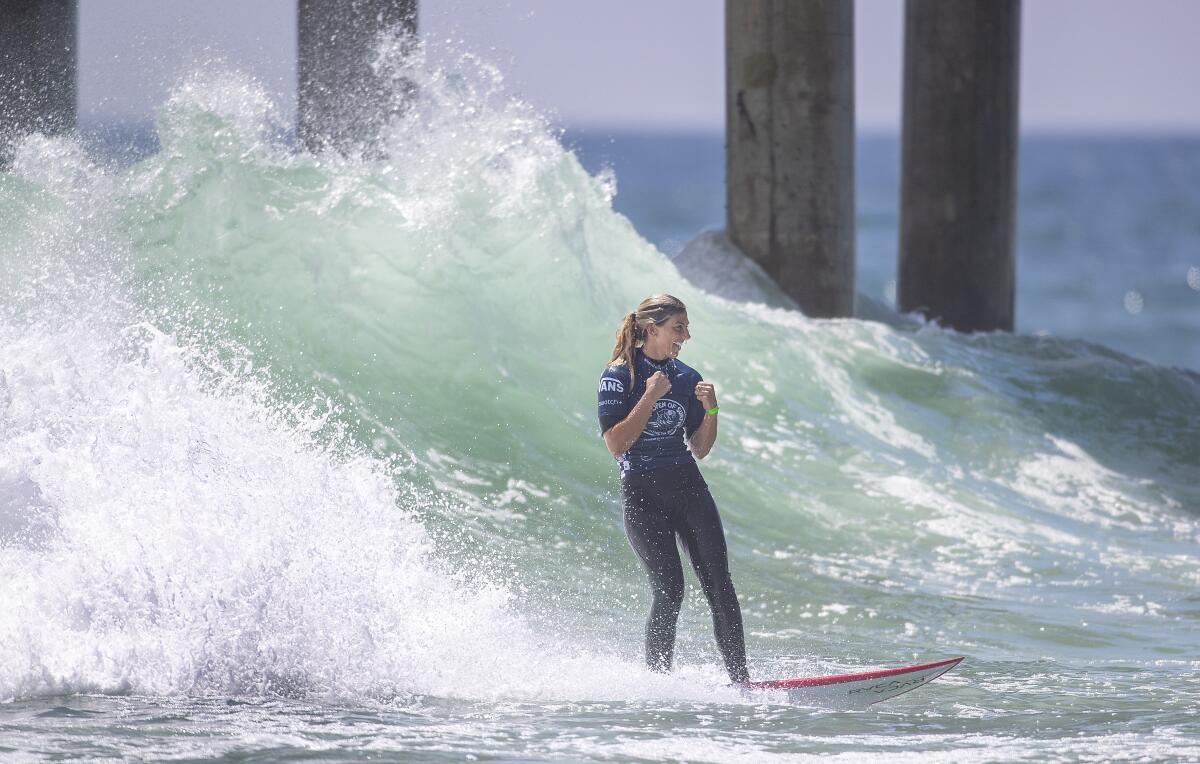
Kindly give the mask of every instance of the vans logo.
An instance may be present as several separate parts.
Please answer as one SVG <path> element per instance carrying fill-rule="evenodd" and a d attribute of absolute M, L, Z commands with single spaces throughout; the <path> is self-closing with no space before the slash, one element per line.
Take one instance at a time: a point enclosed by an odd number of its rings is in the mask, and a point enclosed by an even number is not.
<path fill-rule="evenodd" d="M 600 380 L 599 392 L 612 392 L 623 393 L 624 389 L 623 384 L 617 380 L 608 378 L 604 378 Z"/>

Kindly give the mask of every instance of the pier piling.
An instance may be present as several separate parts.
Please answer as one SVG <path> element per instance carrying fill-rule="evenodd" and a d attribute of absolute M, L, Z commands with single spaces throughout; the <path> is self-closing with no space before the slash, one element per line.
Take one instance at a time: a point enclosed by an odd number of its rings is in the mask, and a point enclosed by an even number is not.
<path fill-rule="evenodd" d="M 401 101 L 397 88 L 401 86 L 375 67 L 380 36 L 387 33 L 415 34 L 417 22 L 417 0 L 298 0 L 298 133 L 303 144 L 311 151 L 329 147 L 345 152 L 375 153 L 380 132 Z"/>
<path fill-rule="evenodd" d="M 900 232 L 899 236 L 898 307 L 904 311 L 918 311 L 950 328 L 965 331 L 1013 330 L 1015 277 L 1014 240 L 1020 17 L 1020 0 L 907 0 L 905 21 Z"/>
<path fill-rule="evenodd" d="M 726 0 L 726 86 L 727 229 L 732 242 L 766 271 L 808 316 L 820 317 L 853 316 L 855 268 L 854 183 L 854 0 Z"/>
<path fill-rule="evenodd" d="M 0 0 L 0 166 L 11 160 L 11 140 L 32 132 L 54 134 L 72 130 L 76 127 L 77 63 L 77 0 Z"/>

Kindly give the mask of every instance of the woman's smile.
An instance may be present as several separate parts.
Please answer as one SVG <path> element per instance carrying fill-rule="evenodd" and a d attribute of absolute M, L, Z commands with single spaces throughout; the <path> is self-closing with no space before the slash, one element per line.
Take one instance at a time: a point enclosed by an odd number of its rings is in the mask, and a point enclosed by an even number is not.
<path fill-rule="evenodd" d="M 644 351 L 648 357 L 660 360 L 665 357 L 675 358 L 680 354 L 683 344 L 691 338 L 688 319 L 686 312 L 681 312 L 672 316 L 661 325 L 650 325 L 647 329 L 647 333 L 644 345 Z"/>

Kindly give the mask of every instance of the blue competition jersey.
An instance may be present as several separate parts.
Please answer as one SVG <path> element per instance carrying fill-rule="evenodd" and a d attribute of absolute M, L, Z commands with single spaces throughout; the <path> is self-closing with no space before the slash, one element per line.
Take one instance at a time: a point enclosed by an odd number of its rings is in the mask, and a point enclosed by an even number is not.
<path fill-rule="evenodd" d="M 661 468 L 695 462 L 685 443 L 685 433 L 689 438 L 702 422 L 705 412 L 703 405 L 694 395 L 696 384 L 702 380 L 700 374 L 677 359 L 668 359 L 660 363 L 647 358 L 639 348 L 635 355 L 636 384 L 633 390 L 629 390 L 629 373 L 624 364 L 615 364 L 607 368 L 601 376 L 598 391 L 598 412 L 601 433 L 625 419 L 645 392 L 647 379 L 658 370 L 664 372 L 671 382 L 671 390 L 657 401 L 642 434 L 628 450 L 616 458 L 622 472 L 645 472 Z"/>

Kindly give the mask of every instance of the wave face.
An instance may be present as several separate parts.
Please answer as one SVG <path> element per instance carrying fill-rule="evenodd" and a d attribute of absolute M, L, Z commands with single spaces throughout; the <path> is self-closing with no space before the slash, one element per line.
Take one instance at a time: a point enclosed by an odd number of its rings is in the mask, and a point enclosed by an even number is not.
<path fill-rule="evenodd" d="M 682 356 L 717 385 L 724 415 L 717 447 L 702 466 L 722 511 L 757 677 L 967 653 L 990 689 L 1055 686 L 1040 660 L 1065 671 L 1103 665 L 1127 699 L 1142 680 L 1121 670 L 1196 672 L 1200 446 L 1200 383 L 1194 373 L 1147 364 L 1092 344 L 1049 337 L 957 334 L 880 311 L 880 320 L 811 320 L 794 311 L 717 298 L 693 287 L 611 207 L 614 178 L 589 175 L 535 111 L 506 95 L 500 73 L 468 55 L 441 69 L 416 58 L 386 64 L 419 95 L 383 138 L 388 160 L 298 154 L 276 142 L 272 103 L 258 84 L 234 73 L 203 72 L 179 88 L 158 114 L 160 152 L 128 168 L 99 167 L 71 140 L 28 139 L 0 183 L 0 245 L 8 269 L 0 286 L 0 673 L 0 698 L 17 699 L 64 692 L 365 698 L 742 700 L 722 689 L 704 603 L 693 593 L 684 609 L 677 675 L 657 678 L 639 668 L 645 585 L 618 527 L 615 468 L 597 435 L 594 389 L 621 316 L 647 294 L 667 290 L 687 302 L 694 336 Z M 978 680 L 946 689 L 964 707 L 995 708 Z"/>

